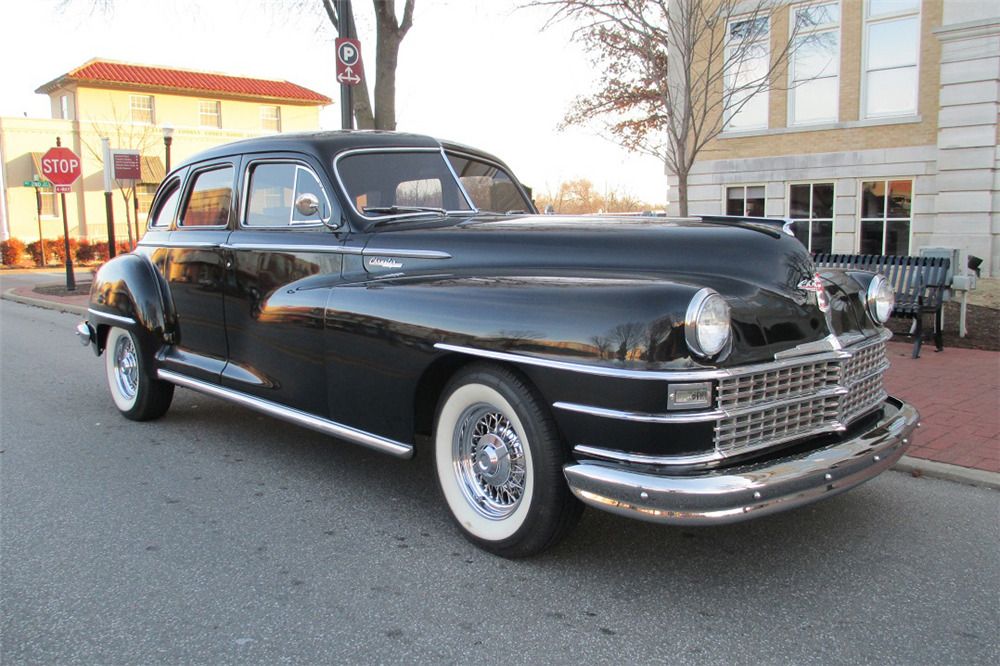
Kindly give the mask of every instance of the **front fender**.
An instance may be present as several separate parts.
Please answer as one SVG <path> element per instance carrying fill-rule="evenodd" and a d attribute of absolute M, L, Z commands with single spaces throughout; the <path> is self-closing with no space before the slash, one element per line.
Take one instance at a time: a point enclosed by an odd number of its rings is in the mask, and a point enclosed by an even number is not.
<path fill-rule="evenodd" d="M 117 257 L 107 262 L 99 268 L 92 284 L 88 310 L 91 325 L 97 331 L 96 350 L 99 355 L 103 350 L 107 329 L 111 326 L 116 326 L 140 333 L 159 344 L 171 343 L 176 330 L 176 318 L 158 272 L 146 256 L 139 254 L 125 254 Z"/>

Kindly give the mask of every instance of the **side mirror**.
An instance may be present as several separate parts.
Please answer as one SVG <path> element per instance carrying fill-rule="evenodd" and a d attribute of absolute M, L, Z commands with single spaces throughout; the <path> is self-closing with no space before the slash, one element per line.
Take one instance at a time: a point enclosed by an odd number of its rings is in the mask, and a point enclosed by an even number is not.
<path fill-rule="evenodd" d="M 298 213 L 305 217 L 311 217 L 316 216 L 319 211 L 320 202 L 317 196 L 311 193 L 302 193 L 295 201 L 295 207 Z"/>

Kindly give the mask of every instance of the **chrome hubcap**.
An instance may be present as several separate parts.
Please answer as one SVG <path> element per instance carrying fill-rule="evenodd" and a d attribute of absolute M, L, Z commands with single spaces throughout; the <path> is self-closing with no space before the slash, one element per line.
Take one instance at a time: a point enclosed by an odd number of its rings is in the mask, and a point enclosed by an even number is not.
<path fill-rule="evenodd" d="M 509 419 L 489 405 L 480 404 L 467 408 L 458 421 L 453 440 L 453 464 L 459 484 L 467 500 L 481 515 L 494 520 L 504 519 L 516 511 L 524 493 L 526 474 L 526 466 L 522 443 Z"/>
<path fill-rule="evenodd" d="M 128 400 L 134 398 L 138 390 L 138 360 L 136 350 L 130 336 L 120 336 L 117 341 L 113 351 L 114 365 L 114 378 L 119 393 Z"/>

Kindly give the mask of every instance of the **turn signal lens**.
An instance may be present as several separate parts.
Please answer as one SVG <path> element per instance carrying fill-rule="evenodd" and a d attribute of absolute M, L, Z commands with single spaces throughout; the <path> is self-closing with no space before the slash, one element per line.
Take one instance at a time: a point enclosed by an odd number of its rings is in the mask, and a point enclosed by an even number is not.
<path fill-rule="evenodd" d="M 867 306 L 870 314 L 875 321 L 880 324 L 885 324 L 891 316 L 894 307 L 895 299 L 894 290 L 885 278 L 881 275 L 875 275 L 869 285 L 867 292 Z"/>
<path fill-rule="evenodd" d="M 725 300 L 714 290 L 706 288 L 696 293 L 688 307 L 685 324 L 685 336 L 689 348 L 693 353 L 706 358 L 719 354 L 731 340 L 731 323 L 729 307 Z"/>

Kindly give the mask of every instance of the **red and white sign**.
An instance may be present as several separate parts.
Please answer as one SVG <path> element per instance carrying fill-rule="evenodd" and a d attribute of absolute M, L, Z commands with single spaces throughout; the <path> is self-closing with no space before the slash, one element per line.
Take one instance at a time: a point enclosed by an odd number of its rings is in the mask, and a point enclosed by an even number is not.
<path fill-rule="evenodd" d="M 141 168 L 140 155 L 139 151 L 133 150 L 111 150 L 113 170 L 113 178 L 117 180 L 137 180 L 141 179 Z"/>
<path fill-rule="evenodd" d="M 81 176 L 81 165 L 80 158 L 70 149 L 63 147 L 55 147 L 47 151 L 41 160 L 42 175 L 56 186 L 56 191 L 69 191 L 69 186 Z M 64 190 L 58 186 L 65 186 Z"/>
<path fill-rule="evenodd" d="M 341 83 L 347 85 L 357 85 L 363 79 L 363 67 L 361 57 L 361 49 L 359 39 L 337 38 L 335 42 L 337 57 L 337 80 Z"/>

